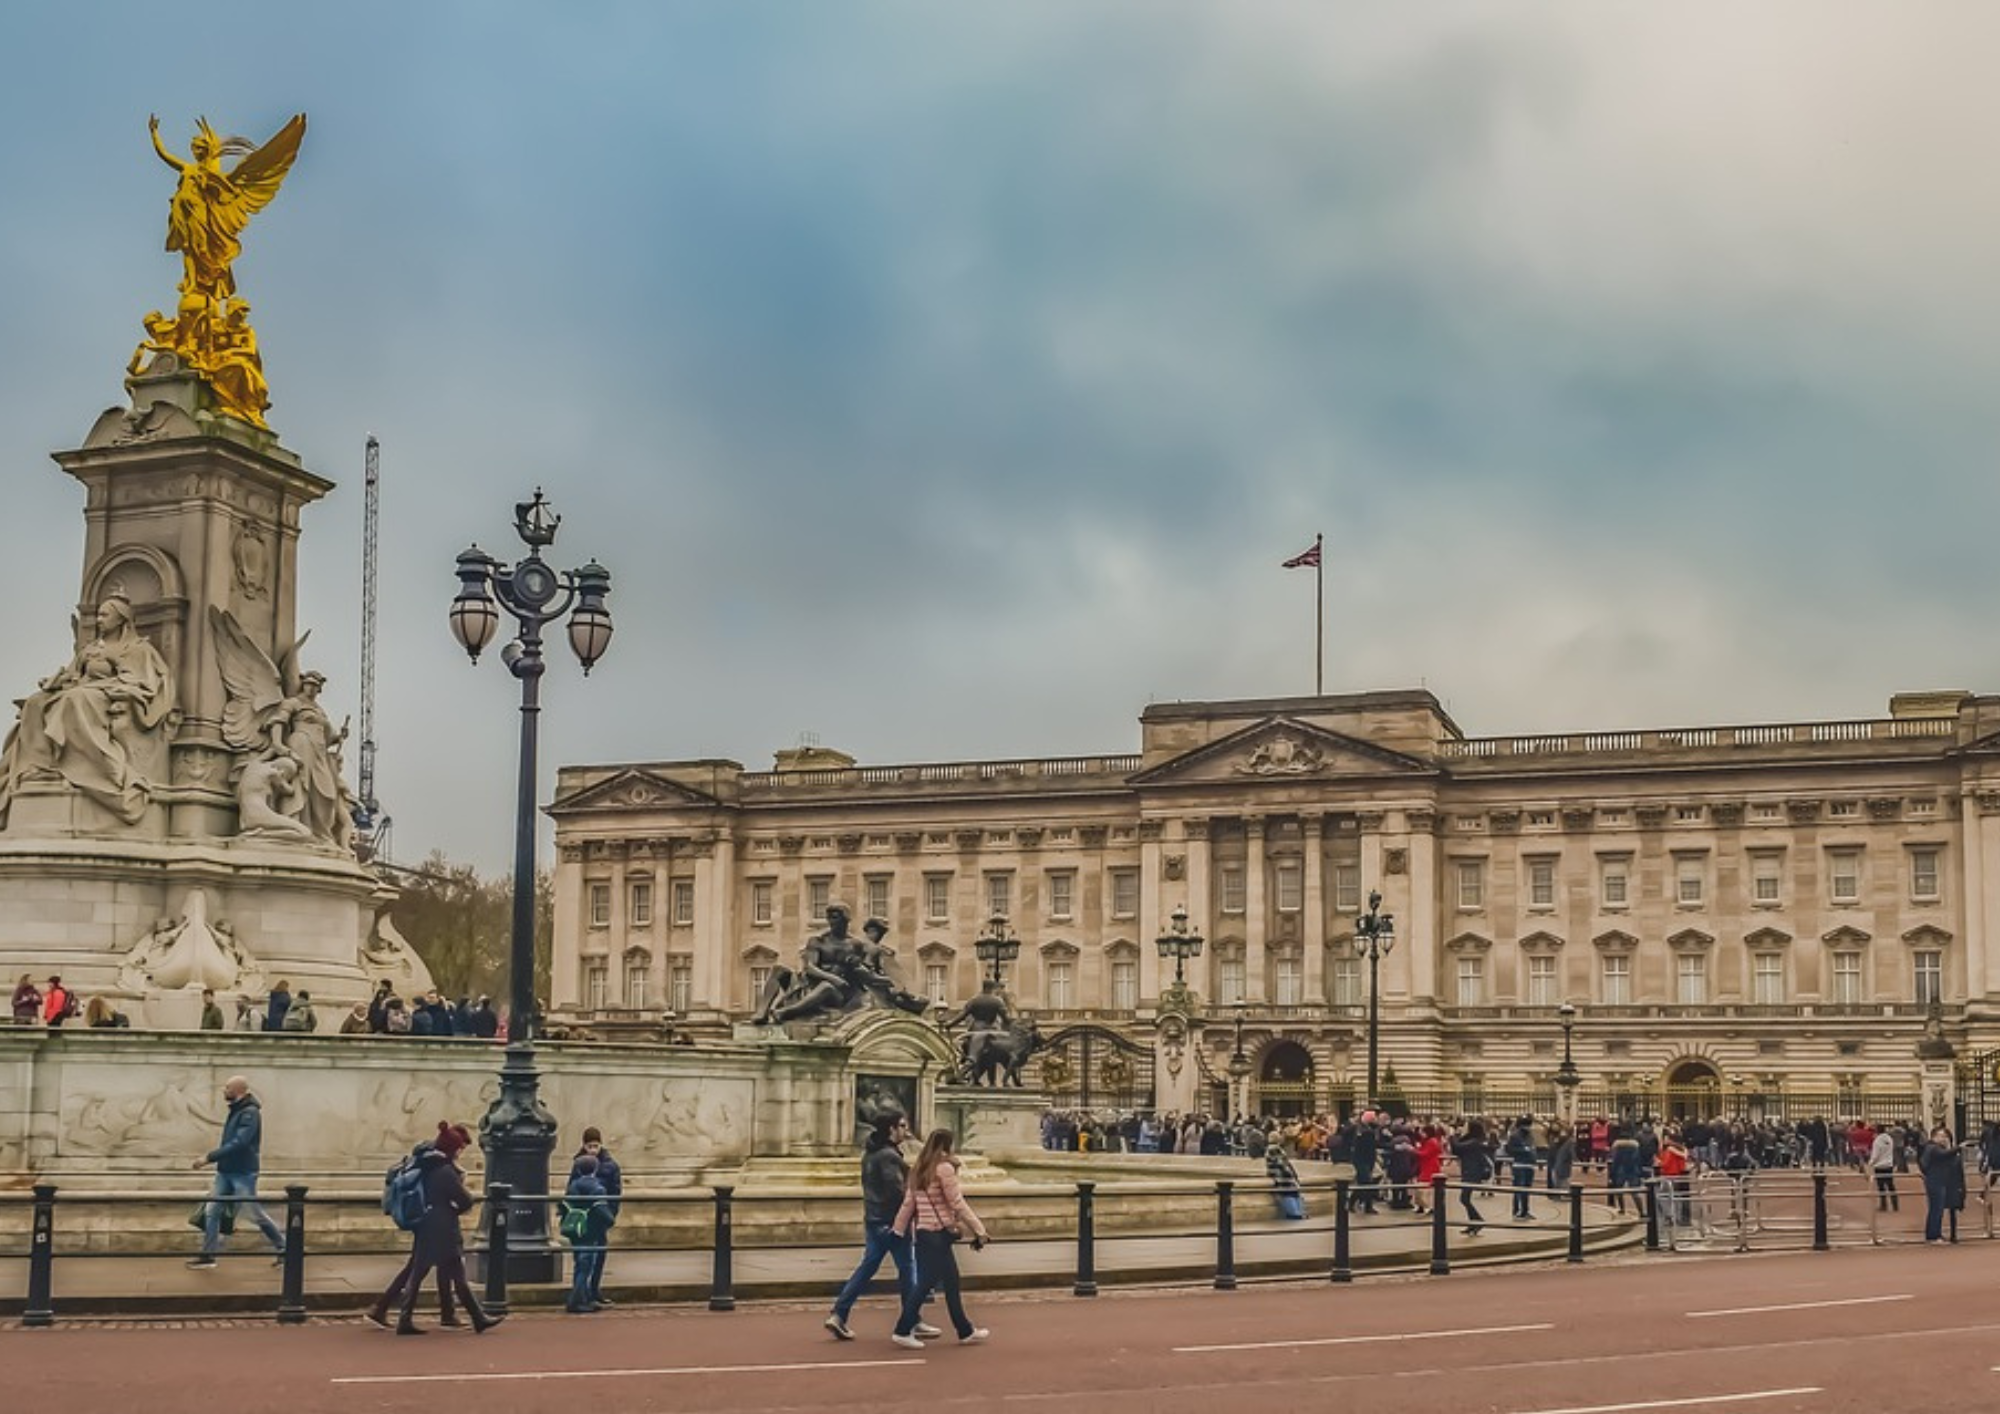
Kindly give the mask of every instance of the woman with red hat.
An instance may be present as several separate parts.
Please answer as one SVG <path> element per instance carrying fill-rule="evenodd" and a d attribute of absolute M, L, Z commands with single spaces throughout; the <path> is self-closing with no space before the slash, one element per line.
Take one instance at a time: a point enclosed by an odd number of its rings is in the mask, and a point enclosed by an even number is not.
<path fill-rule="evenodd" d="M 377 1304 L 376 1311 L 384 1313 L 401 1285 L 401 1308 L 396 1333 L 404 1336 L 424 1333 L 414 1320 L 414 1307 L 426 1276 L 436 1270 L 441 1326 L 458 1326 L 453 1303 L 454 1293 L 466 1309 L 475 1332 L 481 1333 L 499 1323 L 500 1318 L 488 1316 L 475 1298 L 465 1274 L 459 1217 L 474 1205 L 456 1158 L 473 1140 L 465 1125 L 440 1121 L 436 1138 L 418 1153 L 427 1203 L 426 1213 L 416 1229 L 406 1280 L 401 1274 Z"/>

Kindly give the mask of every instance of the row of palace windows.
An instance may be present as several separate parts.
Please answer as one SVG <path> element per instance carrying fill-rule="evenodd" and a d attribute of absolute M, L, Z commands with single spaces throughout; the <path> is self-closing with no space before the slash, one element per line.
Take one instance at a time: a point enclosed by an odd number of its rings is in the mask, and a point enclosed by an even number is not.
<path fill-rule="evenodd" d="M 1826 864 L 1821 876 L 1829 905 L 1845 905 L 1862 903 L 1865 878 L 1866 850 L 1842 845 L 1824 850 Z M 1782 907 L 1786 902 L 1783 848 L 1748 850 L 1751 905 L 1761 907 Z M 1937 903 L 1942 897 L 1942 846 L 1922 845 L 1905 849 L 1904 876 L 1911 902 Z M 1677 907 L 1705 907 L 1710 895 L 1708 851 L 1677 851 L 1673 855 L 1672 898 Z M 1598 855 L 1597 896 L 1599 906 L 1613 911 L 1629 907 L 1632 895 L 1633 856 L 1624 853 Z M 1532 909 L 1554 909 L 1558 899 L 1558 858 L 1529 856 L 1524 862 L 1526 905 Z M 1462 911 L 1483 911 L 1487 902 L 1487 860 L 1460 858 L 1453 861 L 1457 906 Z"/>
<path fill-rule="evenodd" d="M 653 925 L 654 890 L 651 880 L 630 880 L 627 885 L 627 926 L 634 928 L 647 928 Z M 695 922 L 695 886 L 691 880 L 674 880 L 670 885 L 670 923 L 676 927 L 690 927 Z M 588 923 L 591 928 L 607 928 L 611 925 L 613 883 L 601 881 L 587 884 Z"/>
<path fill-rule="evenodd" d="M 1821 993 L 1832 1004 L 1853 1005 L 1868 1002 L 1865 953 L 1851 949 L 1836 949 L 1829 954 L 1830 986 Z M 1761 951 L 1750 954 L 1749 1001 L 1759 1005 L 1779 1005 L 1790 1000 L 1789 974 L 1783 952 Z M 1682 1005 L 1705 1005 L 1710 999 L 1710 961 L 1705 951 L 1675 954 L 1673 1002 Z M 1522 1002 L 1529 1006 L 1557 1006 L 1565 999 L 1561 992 L 1559 959 L 1552 955 L 1527 956 Z M 1607 953 L 1599 958 L 1597 1001 L 1605 1005 L 1633 1005 L 1632 956 Z M 1941 950 L 1920 947 L 1911 951 L 1911 999 L 1920 1006 L 1942 1001 L 1943 958 Z M 1474 955 L 1456 959 L 1455 1000 L 1461 1006 L 1484 1005 L 1488 1000 L 1486 957 Z"/>
<path fill-rule="evenodd" d="M 650 959 L 636 952 L 624 960 L 621 990 L 613 1000 L 611 962 L 603 958 L 588 959 L 582 965 L 581 1005 L 589 1011 L 600 1011 L 616 1006 L 634 1010 L 647 1010 L 663 1000 L 667 1010 L 683 1015 L 692 1007 L 693 959 L 685 954 L 670 955 L 668 959 L 666 995 L 662 1000 L 653 993 Z"/>

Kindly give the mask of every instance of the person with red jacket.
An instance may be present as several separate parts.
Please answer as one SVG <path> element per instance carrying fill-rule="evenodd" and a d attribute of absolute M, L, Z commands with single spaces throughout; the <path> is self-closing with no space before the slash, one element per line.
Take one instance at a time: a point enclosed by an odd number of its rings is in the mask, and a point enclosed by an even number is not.
<path fill-rule="evenodd" d="M 50 1028 L 59 1028 L 66 1019 L 77 1014 L 79 1010 L 73 993 L 62 985 L 60 977 L 51 975 L 44 1001 L 44 1020 Z"/>

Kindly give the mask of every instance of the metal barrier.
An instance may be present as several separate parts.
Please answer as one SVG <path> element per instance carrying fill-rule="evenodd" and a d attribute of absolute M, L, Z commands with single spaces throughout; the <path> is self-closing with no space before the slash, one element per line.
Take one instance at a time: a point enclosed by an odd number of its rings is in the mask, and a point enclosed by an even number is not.
<path fill-rule="evenodd" d="M 1654 1178 L 1647 1188 L 1648 1211 L 1657 1214 L 1659 1246 L 1677 1253 L 1827 1250 L 1837 1247 L 1896 1245 L 1924 1240 L 1928 1204 L 1921 1180 L 1913 1173 L 1895 1175 L 1886 1186 L 1871 1175 L 1848 1169 L 1770 1169 L 1735 1172 L 1713 1170 L 1677 1178 Z M 1994 1236 L 1993 1194 L 1981 1175 L 1967 1175 L 1966 1210 L 1941 1215 L 1943 1240 L 1990 1239 Z"/>
<path fill-rule="evenodd" d="M 1241 1247 L 1246 1238 L 1259 1250 L 1252 1260 L 1275 1274 L 1304 1273 L 1331 1242 L 1331 1281 L 1352 1283 L 1360 1265 L 1355 1258 L 1355 1235 L 1407 1230 L 1416 1236 L 1395 1266 L 1427 1263 L 1431 1275 L 1450 1275 L 1454 1254 L 1450 1205 L 1455 1195 L 1465 1209 L 1510 1191 L 1503 1187 L 1451 1184 L 1440 1177 L 1427 1186 L 1352 1183 L 1349 1179 L 1299 1181 L 1307 1215 L 1302 1221 L 1272 1217 L 1246 1225 L 1238 1203 L 1242 1180 L 1219 1180 L 1194 1186 L 1152 1183 L 1106 1184 L 1083 1180 L 1045 1194 L 1007 1196 L 1049 1206 L 1030 1241 L 1074 1240 L 1072 1294 L 1095 1296 L 1107 1251 L 1114 1271 L 1130 1279 L 1186 1279 L 1189 1264 L 1176 1258 L 1120 1264 L 1115 1255 L 1126 1243 L 1187 1243 L 1195 1266 L 1217 1290 L 1237 1290 Z M 408 1239 L 381 1217 L 376 1195 L 315 1191 L 303 1184 L 284 1189 L 282 1226 L 285 1244 L 273 1303 L 265 1308 L 280 1324 L 304 1323 L 316 1303 L 307 1283 L 318 1262 L 357 1257 L 387 1259 L 405 1256 Z M 70 1228 L 78 1240 L 65 1248 L 64 1212 L 107 1208 L 132 1210 L 255 1201 L 213 1198 L 209 1192 L 183 1194 L 120 1192 L 59 1193 L 56 1185 L 38 1184 L 29 1195 L 0 1194 L 0 1213 L 26 1199 L 32 1211 L 26 1251 L 0 1251 L 0 1258 L 28 1259 L 23 1325 L 48 1327 L 58 1319 L 59 1271 L 73 1261 L 186 1255 L 99 1245 L 104 1226 Z M 719 1312 L 734 1310 L 736 1257 L 745 1248 L 739 1228 L 744 1196 L 728 1185 L 668 1193 L 622 1193 L 621 1212 L 678 1206 L 689 1221 L 706 1205 L 706 1222 L 679 1223 L 707 1236 L 688 1242 L 614 1244 L 615 1253 L 707 1255 L 707 1308 Z M 518 1194 L 498 1182 L 487 1187 L 467 1255 L 483 1262 L 483 1301 L 493 1315 L 505 1315 L 522 1292 L 508 1277 L 508 1257 L 520 1252 L 509 1218 L 523 1205 L 560 1201 L 562 1195 Z M 1528 1232 L 1547 1242 L 1565 1236 L 1568 1262 L 1583 1262 L 1587 1235 L 1583 1189 L 1574 1186 L 1565 1193 L 1532 1190 L 1533 1199 L 1556 1213 L 1542 1219 L 1467 1223 L 1457 1256 L 1478 1253 L 1477 1233 L 1489 1229 Z M 1212 1199 L 1214 1225 L 1165 1231 L 1145 1221 L 1149 1200 Z M 838 1241 L 787 1241 L 785 1251 L 851 1250 L 854 1242 L 844 1232 Z M 796 1211 L 796 1196 L 770 1200 Z M 1212 1238 L 1212 1267 L 1201 1259 Z"/>

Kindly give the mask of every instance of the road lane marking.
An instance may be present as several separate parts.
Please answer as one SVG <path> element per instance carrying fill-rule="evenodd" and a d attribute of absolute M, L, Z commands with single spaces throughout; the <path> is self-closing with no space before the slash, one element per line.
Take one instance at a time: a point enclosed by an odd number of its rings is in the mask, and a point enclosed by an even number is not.
<path fill-rule="evenodd" d="M 1864 1305 L 1911 1300 L 1914 1294 L 1905 1293 L 1854 1298 L 1804 1302 L 1751 1307 L 1696 1311 L 1683 1313 L 1693 1319 Z"/>
<path fill-rule="evenodd" d="M 923 1358 L 740 1365 L 541 1371 L 331 1377 L 329 1383 L 336 1385 L 365 1385 L 589 1379 L 658 1376 L 862 1369 L 924 1365 Z"/>
<path fill-rule="evenodd" d="M 1792 1388 L 1662 1400 L 1589 1406 L 1574 1406 L 1525 1412 L 1525 1414 L 1631 1414 L 1635 1411 L 1694 1408 L 1823 1393 L 1822 1387 L 1798 1387 Z"/>
<path fill-rule="evenodd" d="M 1361 1344 L 1412 1341 L 1551 1330 L 1553 1324 L 1543 1323 L 1437 1331 L 1381 1334 L 1373 1335 L 1201 1345 L 1173 1348 L 1173 1353 L 1202 1353 L 1356 1345 Z"/>

